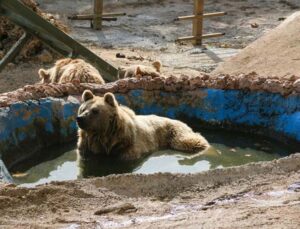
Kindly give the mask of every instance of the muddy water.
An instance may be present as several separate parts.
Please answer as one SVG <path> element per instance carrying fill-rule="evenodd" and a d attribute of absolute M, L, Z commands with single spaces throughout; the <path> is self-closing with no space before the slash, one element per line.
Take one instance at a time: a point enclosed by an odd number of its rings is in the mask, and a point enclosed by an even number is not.
<path fill-rule="evenodd" d="M 286 147 L 279 143 L 262 138 L 254 137 L 249 138 L 247 135 L 228 132 L 212 131 L 202 131 L 202 133 L 208 140 L 212 146 L 208 155 L 204 156 L 197 156 L 193 158 L 187 158 L 188 155 L 180 152 L 169 150 L 165 150 L 154 153 L 150 156 L 134 162 L 124 162 L 107 158 L 103 158 L 86 162 L 77 163 L 77 157 L 75 148 L 75 144 L 54 149 L 46 150 L 43 154 L 44 156 L 40 157 L 35 161 L 31 161 L 20 166 L 12 171 L 15 182 L 23 186 L 31 187 L 36 185 L 55 181 L 72 180 L 84 177 L 102 176 L 111 174 L 124 173 L 139 173 L 148 174 L 158 172 L 194 173 L 216 168 L 220 168 L 240 165 L 252 162 L 267 161 L 286 156 L 295 152 L 292 148 Z"/>

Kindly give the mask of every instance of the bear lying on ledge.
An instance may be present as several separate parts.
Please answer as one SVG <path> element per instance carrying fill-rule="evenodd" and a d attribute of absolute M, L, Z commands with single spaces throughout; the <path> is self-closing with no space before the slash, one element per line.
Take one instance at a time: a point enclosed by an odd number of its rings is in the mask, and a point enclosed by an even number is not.
<path fill-rule="evenodd" d="M 98 155 L 115 156 L 127 160 L 133 160 L 144 156 L 154 151 L 167 148 L 190 153 L 198 153 L 208 148 L 209 145 L 205 138 L 198 133 L 193 132 L 192 129 L 182 122 L 154 115 L 137 115 L 130 109 L 124 106 L 119 105 L 112 93 L 107 93 L 102 97 L 95 96 L 91 91 L 87 90 L 81 95 L 84 102 L 80 107 L 78 113 L 77 122 L 79 127 L 78 152 L 81 159 L 86 159 L 93 155 Z"/>
<path fill-rule="evenodd" d="M 97 69 L 90 64 L 81 59 L 64 58 L 57 61 L 53 67 L 47 70 L 41 68 L 38 73 L 42 83 L 57 83 L 61 84 L 68 83 L 86 83 L 105 84 L 105 82 L 100 74 Z"/>

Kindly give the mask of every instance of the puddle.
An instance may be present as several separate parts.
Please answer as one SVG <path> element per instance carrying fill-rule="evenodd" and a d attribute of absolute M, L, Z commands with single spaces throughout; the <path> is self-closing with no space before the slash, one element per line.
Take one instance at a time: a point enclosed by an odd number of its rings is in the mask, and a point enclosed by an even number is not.
<path fill-rule="evenodd" d="M 16 183 L 22 186 L 31 187 L 53 181 L 73 180 L 84 177 L 103 176 L 111 174 L 128 173 L 138 173 L 149 174 L 157 172 L 188 173 L 193 173 L 205 171 L 211 169 L 242 165 L 251 162 L 268 161 L 282 157 L 294 153 L 293 149 L 288 148 L 279 143 L 271 141 L 264 138 L 250 137 L 244 134 L 220 131 L 201 131 L 211 144 L 213 152 L 211 156 L 199 156 L 192 159 L 188 159 L 186 154 L 180 152 L 169 150 L 165 150 L 157 152 L 146 158 L 133 162 L 124 162 L 112 159 L 103 158 L 83 163 L 78 163 L 75 147 L 75 143 L 58 149 L 49 149 L 42 152 L 42 156 L 37 157 L 35 161 L 30 161 L 12 169 L 12 174 Z"/>

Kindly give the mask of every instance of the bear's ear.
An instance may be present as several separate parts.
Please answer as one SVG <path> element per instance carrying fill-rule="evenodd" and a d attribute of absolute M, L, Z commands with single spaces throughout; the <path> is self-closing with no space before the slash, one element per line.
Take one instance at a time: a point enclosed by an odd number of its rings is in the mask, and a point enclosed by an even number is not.
<path fill-rule="evenodd" d="M 119 67 L 118 70 L 118 75 L 119 79 L 121 79 L 125 78 L 126 69 L 123 67 Z"/>
<path fill-rule="evenodd" d="M 85 90 L 82 95 L 82 100 L 85 102 L 89 100 L 94 98 L 94 94 L 89 90 Z"/>
<path fill-rule="evenodd" d="M 38 71 L 39 77 L 42 81 L 42 83 L 46 83 L 50 81 L 50 75 L 47 70 L 43 69 L 41 69 Z"/>
<path fill-rule="evenodd" d="M 117 100 L 116 102 L 115 96 L 111 93 L 106 93 L 104 96 L 104 101 L 108 104 L 113 107 L 117 107 L 118 105 Z"/>
<path fill-rule="evenodd" d="M 138 75 L 143 76 L 143 72 L 140 66 L 137 66 L 135 74 L 137 77 Z"/>
<path fill-rule="evenodd" d="M 160 72 L 161 68 L 162 65 L 160 61 L 156 61 L 152 63 L 152 66 L 157 70 L 155 71 Z"/>

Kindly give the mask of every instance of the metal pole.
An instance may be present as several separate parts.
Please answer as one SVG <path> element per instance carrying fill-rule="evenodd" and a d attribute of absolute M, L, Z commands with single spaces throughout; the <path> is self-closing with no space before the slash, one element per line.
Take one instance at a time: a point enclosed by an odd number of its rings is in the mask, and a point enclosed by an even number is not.
<path fill-rule="evenodd" d="M 194 46 L 195 45 L 202 45 L 202 39 L 203 21 L 203 16 L 204 0 L 194 0 L 194 15 L 197 16 L 201 16 L 194 19 L 193 20 L 193 36 L 197 38 L 193 41 Z"/>

